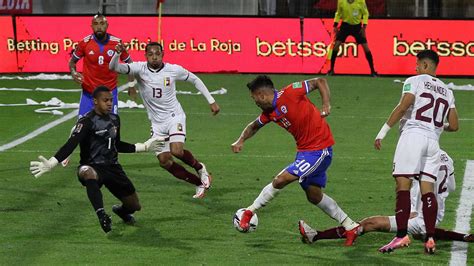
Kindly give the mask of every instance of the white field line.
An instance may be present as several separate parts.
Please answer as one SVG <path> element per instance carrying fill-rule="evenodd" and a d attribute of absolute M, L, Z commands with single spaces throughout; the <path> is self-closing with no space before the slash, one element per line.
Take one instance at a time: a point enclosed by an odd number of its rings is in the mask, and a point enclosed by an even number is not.
<path fill-rule="evenodd" d="M 45 125 L 39 128 L 20 138 L 8 143 L 1 146 L 0 147 L 0 152 L 2 152 L 12 148 L 25 142 L 37 136 L 58 125 L 72 118 L 77 117 L 78 113 L 77 109 L 73 111 L 64 116 Z"/>
<path fill-rule="evenodd" d="M 465 233 L 470 233 L 470 225 L 472 209 L 474 202 L 474 197 L 471 195 L 474 195 L 474 160 L 467 160 L 466 165 L 463 182 L 459 205 L 456 212 L 456 222 L 455 231 Z M 467 265 L 467 261 L 468 243 L 464 242 L 454 241 L 452 245 L 451 254 L 450 265 L 454 266 Z"/>

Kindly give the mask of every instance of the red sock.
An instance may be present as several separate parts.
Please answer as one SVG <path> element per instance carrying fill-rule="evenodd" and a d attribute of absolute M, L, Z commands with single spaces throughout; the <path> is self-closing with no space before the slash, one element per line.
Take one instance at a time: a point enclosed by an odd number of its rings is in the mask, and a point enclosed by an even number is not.
<path fill-rule="evenodd" d="M 424 219 L 426 230 L 426 238 L 433 237 L 434 237 L 435 233 L 435 227 L 438 208 L 437 201 L 435 196 L 433 192 L 431 192 L 424 194 L 421 198 L 423 203 L 423 207 L 422 208 Z"/>
<path fill-rule="evenodd" d="M 201 185 L 202 183 L 200 179 L 195 174 L 191 173 L 184 168 L 184 167 L 177 163 L 173 162 L 173 164 L 167 169 L 166 170 L 171 173 L 171 174 L 177 178 L 185 181 L 192 184 L 197 185 Z"/>
<path fill-rule="evenodd" d="M 316 231 L 319 233 L 315 236 L 314 240 L 325 239 L 335 239 L 346 238 L 343 235 L 345 231 L 345 228 L 341 226 L 337 227 L 336 227 L 323 231 Z"/>
<path fill-rule="evenodd" d="M 452 231 L 442 229 L 438 228 L 435 228 L 435 232 L 434 235 L 435 239 L 442 240 L 447 240 L 464 241 L 464 236 L 467 234 L 463 234 Z"/>
<path fill-rule="evenodd" d="M 183 157 L 179 159 L 188 165 L 194 168 L 196 171 L 202 169 L 202 165 L 195 158 L 192 153 L 188 150 L 183 150 Z"/>
<path fill-rule="evenodd" d="M 396 216 L 397 230 L 397 237 L 403 237 L 407 235 L 407 231 L 408 221 L 410 214 L 410 207 L 411 209 L 410 200 L 410 191 L 398 191 L 397 194 L 395 216 Z"/>

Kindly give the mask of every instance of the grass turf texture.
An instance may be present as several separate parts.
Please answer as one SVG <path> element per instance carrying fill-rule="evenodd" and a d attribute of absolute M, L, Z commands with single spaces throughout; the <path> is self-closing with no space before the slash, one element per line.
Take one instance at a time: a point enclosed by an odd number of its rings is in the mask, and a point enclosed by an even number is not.
<path fill-rule="evenodd" d="M 265 127 L 246 143 L 242 154 L 233 154 L 229 146 L 239 135 L 244 126 L 258 116 L 259 110 L 250 98 L 245 84 L 255 75 L 199 75 L 211 90 L 226 87 L 229 94 L 215 96 L 223 111 L 213 118 L 203 96 L 178 95 L 179 99 L 187 115 L 187 147 L 198 159 L 202 160 L 213 175 L 213 186 L 204 200 L 193 200 L 194 187 L 176 179 L 160 168 L 152 154 L 121 154 L 119 158 L 125 170 L 136 186 L 143 208 L 136 216 L 137 226 L 125 226 L 118 217 L 113 214 L 113 231 L 107 235 L 103 233 L 88 201 L 85 190 L 76 179 L 75 171 L 79 156 L 77 148 L 68 168 L 59 167 L 36 180 L 28 172 L 29 162 L 41 154 L 49 159 L 66 140 L 75 119 L 68 121 L 25 143 L 0 154 L 0 215 L 3 225 L 0 229 L 0 261 L 4 264 L 256 264 L 395 264 L 399 265 L 424 264 L 446 264 L 450 259 L 451 242 L 438 241 L 437 252 L 435 256 L 424 256 L 422 243 L 414 240 L 410 247 L 389 255 L 377 253 L 377 249 L 391 239 L 394 235 L 383 233 L 369 233 L 359 238 L 354 247 L 343 247 L 343 240 L 320 241 L 312 245 L 301 244 L 296 222 L 302 218 L 315 228 L 322 229 L 339 225 L 320 210 L 306 201 L 304 194 L 297 183 L 289 185 L 266 207 L 259 211 L 259 226 L 256 232 L 245 234 L 237 232 L 232 225 L 232 216 L 237 209 L 248 206 L 277 173 L 293 160 L 295 153 L 294 141 L 290 135 L 273 123 Z M 326 191 L 355 220 L 378 214 L 392 215 L 395 203 L 394 181 L 391 175 L 392 159 L 398 135 L 393 128 L 384 141 L 382 151 L 374 151 L 373 139 L 399 99 L 402 85 L 393 83 L 393 78 L 377 78 L 337 76 L 327 78 L 331 89 L 332 113 L 328 118 L 336 143 Z M 440 145 L 455 159 L 457 191 L 448 198 L 446 215 L 441 227 L 453 229 L 466 159 L 473 159 L 474 107 L 473 92 L 455 90 L 456 104 L 461 118 L 460 131 L 452 134 L 444 133 Z M 0 107 L 0 145 L 10 142 L 57 118 L 51 115 L 33 113 L 34 107 Z M 122 139 L 132 143 L 146 140 L 149 135 L 149 124 L 145 110 L 121 109 Z M 68 103 L 79 101 L 79 93 L 41 92 L 14 92 L 0 91 L 1 103 L 21 103 L 28 97 L 40 102 L 55 96 Z M 72 81 L 29 81 L 7 80 L 2 82 L 2 86 L 32 88 L 41 87 L 78 88 Z M 313 77 L 297 75 L 272 75 L 275 85 L 279 88 L 292 82 Z M 107 212 L 112 215 L 111 206 L 119 202 L 103 187 L 104 200 Z M 178 83 L 178 90 L 194 90 L 189 83 Z M 458 84 L 472 83 L 472 80 L 443 79 L 446 83 L 452 81 Z M 468 265 L 474 263 L 474 251 L 471 245 L 468 255 Z M 315 91 L 309 97 L 320 107 L 319 94 Z M 119 97 L 123 100 L 128 98 L 122 93 Z"/>

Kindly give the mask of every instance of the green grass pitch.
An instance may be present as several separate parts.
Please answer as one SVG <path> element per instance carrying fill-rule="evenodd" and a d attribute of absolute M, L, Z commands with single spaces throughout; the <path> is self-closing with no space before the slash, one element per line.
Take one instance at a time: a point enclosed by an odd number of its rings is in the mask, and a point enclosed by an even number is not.
<path fill-rule="evenodd" d="M 247 234 L 240 233 L 232 227 L 232 216 L 237 209 L 248 206 L 277 173 L 294 159 L 295 145 L 291 136 L 275 124 L 268 125 L 246 142 L 242 154 L 232 154 L 230 144 L 238 137 L 245 125 L 257 117 L 259 110 L 250 97 L 245 85 L 255 75 L 199 74 L 210 90 L 225 87 L 229 94 L 214 96 L 221 107 L 221 113 L 213 118 L 204 97 L 179 94 L 178 98 L 187 114 L 187 146 L 197 158 L 205 163 L 214 177 L 214 183 L 206 198 L 201 200 L 193 200 L 194 187 L 178 180 L 162 169 L 152 154 L 120 154 L 120 162 L 136 186 L 143 208 L 136 216 L 137 226 L 125 226 L 117 216 L 113 216 L 113 231 L 107 235 L 102 232 L 85 193 L 75 175 L 79 155 L 76 149 L 69 167 L 60 167 L 36 180 L 29 173 L 29 161 L 36 159 L 38 155 L 52 156 L 65 141 L 74 123 L 72 119 L 17 147 L 0 153 L 0 264 L 54 264 L 210 264 L 214 265 L 239 264 L 314 264 L 355 265 L 380 264 L 391 265 L 448 264 L 450 257 L 451 243 L 439 241 L 437 253 L 433 256 L 424 256 L 421 242 L 414 240 L 410 247 L 390 254 L 378 254 L 377 249 L 392 238 L 392 234 L 372 233 L 361 236 L 353 247 L 343 247 L 343 240 L 320 241 L 312 245 L 301 244 L 296 222 L 302 218 L 315 228 L 322 229 L 339 225 L 320 210 L 306 201 L 304 194 L 297 183 L 290 184 L 267 206 L 259 211 L 259 225 L 257 231 Z M 327 118 L 336 141 L 333 162 L 328 172 L 327 192 L 355 220 L 378 214 L 392 215 L 395 204 L 395 183 L 391 175 L 392 159 L 397 139 L 397 129 L 392 129 L 383 143 L 383 150 L 377 152 L 373 147 L 373 139 L 400 98 L 401 84 L 394 83 L 392 78 L 379 78 L 337 76 L 328 78 L 331 91 L 332 114 Z M 459 133 L 443 133 L 440 145 L 455 159 L 457 191 L 448 198 L 445 219 L 440 227 L 453 229 L 466 161 L 474 158 L 474 91 L 455 91 L 456 103 L 461 120 Z M 0 145 L 8 143 L 57 118 L 57 116 L 33 113 L 35 107 L 0 107 Z M 150 131 L 146 113 L 143 109 L 120 109 L 123 140 L 133 143 L 146 140 Z M 55 96 L 68 103 L 78 102 L 80 93 L 48 92 L 22 92 L 0 91 L 0 103 L 23 103 L 27 97 L 41 102 Z M 1 87 L 34 87 L 79 88 L 73 81 L 33 81 L 1 80 Z M 282 87 L 292 82 L 313 77 L 298 75 L 271 75 L 277 87 Z M 119 203 L 104 187 L 103 191 L 106 210 L 111 214 L 111 205 Z M 474 250 L 471 244 L 468 254 L 468 265 L 474 264 Z M 468 79 L 443 79 L 458 84 L 474 83 Z M 178 83 L 178 90 L 194 90 L 189 83 Z M 316 105 L 320 105 L 319 92 L 313 92 L 310 97 Z M 123 92 L 119 97 L 123 100 L 128 98 Z"/>

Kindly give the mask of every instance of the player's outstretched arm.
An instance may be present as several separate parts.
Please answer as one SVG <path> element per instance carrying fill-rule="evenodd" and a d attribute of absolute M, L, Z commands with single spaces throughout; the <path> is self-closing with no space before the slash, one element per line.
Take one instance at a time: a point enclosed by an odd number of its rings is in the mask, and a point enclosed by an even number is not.
<path fill-rule="evenodd" d="M 399 103 L 394 109 L 390 115 L 387 121 L 382 127 L 375 139 L 374 146 L 377 150 L 381 150 L 381 142 L 391 128 L 393 126 L 401 119 L 411 105 L 414 103 L 415 99 L 415 95 L 410 93 L 404 93 Z"/>
<path fill-rule="evenodd" d="M 328 83 L 326 79 L 324 78 L 315 78 L 307 81 L 309 85 L 309 90 L 310 92 L 315 90 L 318 89 L 320 94 L 322 103 L 321 110 L 321 116 L 324 117 L 329 115 L 331 110 L 330 101 L 330 91 Z"/>
<path fill-rule="evenodd" d="M 117 51 L 112 58 L 109 64 L 109 69 L 117 72 L 121 74 L 128 74 L 130 71 L 130 67 L 126 64 L 119 63 L 120 54 Z"/>
<path fill-rule="evenodd" d="M 135 152 L 149 152 L 147 151 L 154 152 L 158 152 L 162 151 L 165 145 L 165 138 L 161 137 L 154 137 L 149 139 L 143 143 L 137 143 L 133 146 L 135 146 Z"/>
<path fill-rule="evenodd" d="M 217 115 L 219 113 L 220 109 L 219 105 L 217 104 L 215 100 L 209 92 L 209 91 L 201 79 L 191 72 L 190 71 L 188 76 L 187 81 L 193 84 L 198 91 L 205 97 L 210 106 L 211 111 L 213 115 Z"/>
<path fill-rule="evenodd" d="M 459 127 L 458 116 L 456 108 L 451 108 L 450 110 L 449 108 L 447 119 L 448 121 L 449 122 L 444 125 L 444 130 L 450 132 L 454 132 L 459 130 Z"/>
<path fill-rule="evenodd" d="M 38 157 L 39 161 L 31 161 L 30 164 L 30 170 L 36 179 L 45 173 L 51 171 L 59 162 L 54 156 L 49 159 L 47 159 L 41 155 Z"/>
<path fill-rule="evenodd" d="M 252 137 L 261 127 L 259 123 L 255 120 L 247 125 L 239 137 L 235 142 L 231 144 L 232 152 L 237 153 L 241 151 L 243 147 L 245 140 L 246 140 Z"/>

